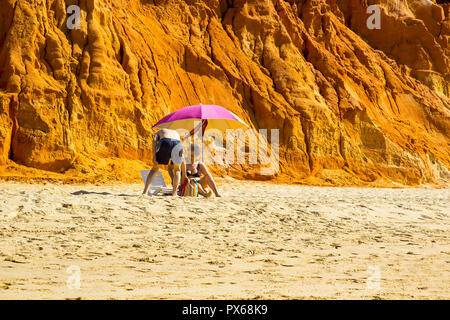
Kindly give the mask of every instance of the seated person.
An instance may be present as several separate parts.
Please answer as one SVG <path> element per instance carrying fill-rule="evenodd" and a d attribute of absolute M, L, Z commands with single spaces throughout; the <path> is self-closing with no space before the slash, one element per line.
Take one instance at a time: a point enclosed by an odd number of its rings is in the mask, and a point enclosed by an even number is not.
<path fill-rule="evenodd" d="M 211 191 L 207 189 L 209 186 L 217 197 L 221 197 L 218 191 L 214 180 L 211 174 L 208 169 L 203 162 L 198 161 L 199 155 L 196 149 L 192 143 L 191 148 L 191 161 L 187 162 L 183 161 L 181 168 L 181 179 L 182 183 L 190 182 L 190 179 L 194 179 L 198 182 L 199 188 L 199 194 L 208 197 L 211 195 Z"/>
<path fill-rule="evenodd" d="M 180 185 L 181 175 L 181 170 L 180 166 L 182 162 L 182 154 L 183 148 L 178 131 L 167 129 L 162 129 L 156 133 L 153 142 L 153 166 L 147 178 L 143 194 L 146 194 L 155 175 L 159 170 L 159 165 L 168 165 L 168 170 L 172 180 L 172 188 L 173 186 L 172 196 L 176 196 L 178 187 Z"/>

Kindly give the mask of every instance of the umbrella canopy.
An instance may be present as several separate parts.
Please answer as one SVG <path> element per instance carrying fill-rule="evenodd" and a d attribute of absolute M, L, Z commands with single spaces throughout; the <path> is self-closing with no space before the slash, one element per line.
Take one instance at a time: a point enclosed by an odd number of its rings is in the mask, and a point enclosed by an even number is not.
<path fill-rule="evenodd" d="M 183 108 L 177 111 L 171 113 L 162 119 L 153 126 L 155 128 L 163 128 L 176 130 L 177 129 L 183 129 L 192 130 L 197 121 L 202 121 L 203 125 L 203 133 L 208 128 L 218 129 L 224 132 L 227 129 L 235 129 L 246 128 L 248 127 L 238 116 L 222 107 L 215 105 L 204 105 L 200 104 Z"/>
<path fill-rule="evenodd" d="M 234 129 L 234 130 L 249 127 L 238 116 L 222 107 L 215 105 L 204 105 L 200 104 L 183 108 L 177 111 L 173 112 L 166 116 L 154 125 L 153 128 L 158 128 L 163 129 L 163 128 L 175 130 L 180 129 L 192 130 L 189 135 L 193 136 L 196 131 L 200 131 L 200 126 L 194 127 L 198 122 L 201 123 L 202 131 L 202 160 L 204 160 L 204 153 L 203 136 L 207 128 L 213 129 L 217 129 L 224 132 L 228 129 Z"/>

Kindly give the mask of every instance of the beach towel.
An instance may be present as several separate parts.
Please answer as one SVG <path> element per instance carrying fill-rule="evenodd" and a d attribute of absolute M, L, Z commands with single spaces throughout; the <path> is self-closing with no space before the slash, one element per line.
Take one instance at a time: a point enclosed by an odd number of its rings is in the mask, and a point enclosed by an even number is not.
<path fill-rule="evenodd" d="M 194 179 L 193 178 L 189 184 L 186 182 L 181 185 L 180 186 L 178 190 L 178 195 L 181 196 L 185 196 L 198 197 L 199 193 L 198 188 L 198 182 Z"/>
<path fill-rule="evenodd" d="M 152 183 L 148 191 L 148 195 L 156 195 L 160 193 L 165 195 L 170 194 L 172 194 L 172 188 L 168 188 L 160 171 L 158 171 L 155 175 L 153 179 Z M 145 171 L 141 171 L 141 175 L 145 184 L 150 171 L 151 170 L 143 170 Z"/>

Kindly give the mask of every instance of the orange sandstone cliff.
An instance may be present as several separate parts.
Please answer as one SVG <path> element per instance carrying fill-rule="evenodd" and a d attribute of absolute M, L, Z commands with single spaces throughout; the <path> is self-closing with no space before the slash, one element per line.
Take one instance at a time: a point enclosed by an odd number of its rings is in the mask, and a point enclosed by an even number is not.
<path fill-rule="evenodd" d="M 0 170 L 2 176 L 26 176 L 93 181 L 100 179 L 131 181 L 138 178 L 140 169 L 151 163 L 152 125 L 164 115 L 185 106 L 200 103 L 221 105 L 237 114 L 254 128 L 280 129 L 280 172 L 276 178 L 280 181 L 343 185 L 367 184 L 382 185 L 448 184 L 450 180 L 450 36 L 449 5 L 439 1 L 416 0 L 122 0 L 0 0 Z M 259 180 L 258 171 L 237 165 L 224 169 L 216 168 L 217 173 Z M 80 29 L 67 29 L 67 8 L 77 4 L 81 9 Z M 369 29 L 367 8 L 376 3 L 381 10 L 381 29 Z"/>

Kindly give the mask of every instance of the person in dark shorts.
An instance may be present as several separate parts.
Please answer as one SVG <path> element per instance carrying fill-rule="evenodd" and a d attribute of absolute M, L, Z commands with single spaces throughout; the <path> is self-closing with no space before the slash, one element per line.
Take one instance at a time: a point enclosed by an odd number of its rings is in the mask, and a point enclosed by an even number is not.
<path fill-rule="evenodd" d="M 180 164 L 178 159 L 182 159 L 182 145 L 180 141 L 175 139 L 169 138 L 163 138 L 156 144 L 156 162 L 161 165 L 168 165 L 171 163 L 175 163 Z M 173 160 L 172 155 L 172 151 L 176 153 L 175 157 L 174 155 L 175 160 Z M 177 150 L 173 149 L 177 148 Z"/>
<path fill-rule="evenodd" d="M 173 190 L 172 192 L 172 196 L 176 196 L 178 187 L 180 185 L 181 175 L 181 166 L 183 162 L 183 153 L 182 155 L 183 147 L 178 131 L 166 129 L 162 129 L 156 133 L 153 142 L 153 167 L 148 176 L 143 193 L 146 194 L 155 175 L 159 170 L 159 165 L 168 165 L 168 172 L 171 177 Z"/>

